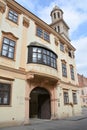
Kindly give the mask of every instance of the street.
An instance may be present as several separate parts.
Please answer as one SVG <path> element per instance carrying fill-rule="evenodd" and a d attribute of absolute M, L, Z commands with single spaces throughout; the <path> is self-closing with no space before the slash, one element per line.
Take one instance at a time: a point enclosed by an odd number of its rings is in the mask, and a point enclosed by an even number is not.
<path fill-rule="evenodd" d="M 87 130 L 87 107 L 85 110 L 84 108 L 81 116 L 71 117 L 66 119 L 58 120 L 49 120 L 51 121 L 47 120 L 38 120 L 35 122 L 31 123 L 31 125 L 19 126 L 12 127 L 0 128 L 0 130 Z"/>

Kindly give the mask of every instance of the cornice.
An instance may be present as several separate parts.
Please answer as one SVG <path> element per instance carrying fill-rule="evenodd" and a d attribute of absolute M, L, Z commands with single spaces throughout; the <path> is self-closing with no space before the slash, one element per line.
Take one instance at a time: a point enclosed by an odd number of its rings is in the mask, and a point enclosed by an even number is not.
<path fill-rule="evenodd" d="M 17 73 L 21 74 L 26 75 L 26 71 L 24 70 L 16 69 L 9 67 L 1 65 L 0 64 L 0 69 L 8 71 Z"/>
<path fill-rule="evenodd" d="M 79 88 L 79 86 L 71 83 L 72 82 L 68 82 L 60 81 L 61 83 L 66 85 L 70 85 L 74 87 Z"/>

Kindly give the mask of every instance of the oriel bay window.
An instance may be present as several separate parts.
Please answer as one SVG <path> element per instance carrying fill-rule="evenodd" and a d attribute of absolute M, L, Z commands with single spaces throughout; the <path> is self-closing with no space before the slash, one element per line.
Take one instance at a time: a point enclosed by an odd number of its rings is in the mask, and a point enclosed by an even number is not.
<path fill-rule="evenodd" d="M 50 37 L 48 32 L 44 30 L 40 27 L 37 26 L 36 31 L 36 35 L 49 42 L 50 41 Z"/>
<path fill-rule="evenodd" d="M 3 39 L 2 48 L 1 55 L 11 59 L 14 59 L 14 55 L 15 45 L 15 41 L 12 40 L 5 37 Z"/>
<path fill-rule="evenodd" d="M 28 46 L 28 63 L 34 63 L 39 64 L 43 64 L 54 68 L 57 69 L 57 55 L 53 52 L 52 51 L 45 48 L 34 46 Z"/>
<path fill-rule="evenodd" d="M 2 83 L 0 83 L 0 105 L 10 105 L 10 99 L 11 85 L 10 84 Z"/>

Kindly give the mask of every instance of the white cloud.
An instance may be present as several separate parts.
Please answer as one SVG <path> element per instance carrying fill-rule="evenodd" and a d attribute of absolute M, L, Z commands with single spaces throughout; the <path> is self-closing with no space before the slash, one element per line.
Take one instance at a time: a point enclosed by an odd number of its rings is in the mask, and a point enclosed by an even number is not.
<path fill-rule="evenodd" d="M 72 41 L 73 45 L 75 46 L 77 50 L 76 51 L 76 60 L 77 68 L 78 72 L 85 75 L 86 77 L 87 75 L 87 59 L 86 61 L 87 55 L 87 37 L 81 37 L 81 38 L 75 41 Z"/>

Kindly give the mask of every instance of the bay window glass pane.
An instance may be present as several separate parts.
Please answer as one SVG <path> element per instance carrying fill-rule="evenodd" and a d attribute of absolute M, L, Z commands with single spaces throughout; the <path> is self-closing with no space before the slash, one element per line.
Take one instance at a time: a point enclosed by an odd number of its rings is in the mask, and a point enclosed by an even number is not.
<path fill-rule="evenodd" d="M 38 61 L 36 60 L 38 59 L 34 58 L 33 57 L 32 62 L 36 62 L 35 63 Z"/>
<path fill-rule="evenodd" d="M 51 52 L 47 51 L 47 55 L 50 55 L 50 53 Z"/>
<path fill-rule="evenodd" d="M 43 61 L 46 65 L 47 62 L 46 59 L 47 61 L 46 56 L 47 55 L 43 55 Z"/>
<path fill-rule="evenodd" d="M 38 48 L 35 48 L 34 46 L 33 51 L 33 52 L 37 52 Z"/>
<path fill-rule="evenodd" d="M 3 103 L 6 104 L 8 103 L 8 93 L 6 92 L 4 92 Z"/>
<path fill-rule="evenodd" d="M 33 53 L 33 57 L 37 57 L 37 53 Z"/>
<path fill-rule="evenodd" d="M 44 49 L 43 48 L 43 53 L 46 54 L 48 52 Z"/>
<path fill-rule="evenodd" d="M 38 48 L 38 52 L 41 53 L 41 48 Z"/>
<path fill-rule="evenodd" d="M 43 55 L 39 54 L 38 55 L 38 59 L 41 59 L 41 56 Z"/>

